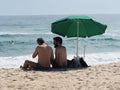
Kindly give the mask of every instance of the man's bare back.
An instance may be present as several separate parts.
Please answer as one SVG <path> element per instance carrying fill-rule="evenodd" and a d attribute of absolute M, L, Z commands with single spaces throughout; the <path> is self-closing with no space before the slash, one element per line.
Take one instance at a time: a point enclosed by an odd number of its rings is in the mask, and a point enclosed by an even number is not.
<path fill-rule="evenodd" d="M 53 38 L 54 41 L 53 42 L 55 49 L 56 47 L 55 52 L 55 58 L 53 66 L 55 68 L 62 68 L 67 67 L 67 56 L 66 49 L 63 45 L 62 47 L 62 38 L 58 37 Z"/>
<path fill-rule="evenodd" d="M 58 63 L 58 66 L 62 67 L 67 66 L 67 61 L 66 48 L 63 46 L 58 46 L 55 51 L 55 57 L 56 55 L 55 60 L 57 65 Z"/>
<path fill-rule="evenodd" d="M 34 59 L 37 55 L 38 57 L 38 62 L 36 63 L 29 60 L 26 60 L 24 63 L 23 68 L 22 66 L 20 67 L 25 70 L 32 69 L 36 69 L 34 70 L 38 69 L 36 70 L 41 69 L 51 68 L 50 67 L 50 63 L 51 65 L 54 59 L 53 51 L 51 47 L 46 45 L 43 39 L 42 38 L 38 38 L 37 41 L 38 45 L 35 50 L 32 56 Z"/>
<path fill-rule="evenodd" d="M 54 61 L 53 52 L 53 51 L 51 47 L 46 45 L 47 44 L 45 44 L 37 46 L 35 52 L 34 52 L 32 57 L 35 58 L 38 54 L 38 62 L 41 66 L 46 67 L 50 67 L 50 65 L 52 61 L 53 59 Z"/>

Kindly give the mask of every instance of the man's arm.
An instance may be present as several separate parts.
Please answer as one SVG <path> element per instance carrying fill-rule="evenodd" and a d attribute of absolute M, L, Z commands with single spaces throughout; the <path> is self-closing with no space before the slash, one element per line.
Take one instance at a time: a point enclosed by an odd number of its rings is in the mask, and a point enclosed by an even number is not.
<path fill-rule="evenodd" d="M 54 62 L 54 58 L 53 49 L 52 51 L 51 58 L 50 58 L 52 65 Z"/>
<path fill-rule="evenodd" d="M 32 58 L 35 58 L 38 54 L 38 48 L 37 46 L 32 56 Z"/>
<path fill-rule="evenodd" d="M 59 48 L 56 48 L 55 51 L 55 59 L 54 59 L 55 61 L 56 63 L 59 57 Z"/>

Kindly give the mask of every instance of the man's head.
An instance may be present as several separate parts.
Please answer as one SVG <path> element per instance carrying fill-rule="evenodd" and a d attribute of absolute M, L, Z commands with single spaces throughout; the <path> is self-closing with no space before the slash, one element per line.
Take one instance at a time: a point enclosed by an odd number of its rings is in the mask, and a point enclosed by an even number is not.
<path fill-rule="evenodd" d="M 54 40 L 53 43 L 55 48 L 62 45 L 62 38 L 60 37 L 54 37 L 53 40 Z"/>
<path fill-rule="evenodd" d="M 38 38 L 37 41 L 38 44 L 41 45 L 44 43 L 45 43 L 43 39 L 42 38 Z"/>

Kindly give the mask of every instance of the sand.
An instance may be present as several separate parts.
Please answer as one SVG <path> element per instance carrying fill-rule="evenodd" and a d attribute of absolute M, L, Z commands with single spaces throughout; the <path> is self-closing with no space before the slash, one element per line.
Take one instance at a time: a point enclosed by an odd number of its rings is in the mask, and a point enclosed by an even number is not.
<path fill-rule="evenodd" d="M 1 68 L 0 71 L 0 90 L 120 90 L 120 62 L 118 62 L 116 63 L 106 64 L 102 65 L 92 66 L 88 68 L 84 69 L 80 69 L 72 70 L 71 69 L 67 70 L 62 70 L 56 71 L 58 70 L 48 71 L 25 71 L 21 70 L 18 68 L 8 68 L 10 69 L 5 68 Z"/>

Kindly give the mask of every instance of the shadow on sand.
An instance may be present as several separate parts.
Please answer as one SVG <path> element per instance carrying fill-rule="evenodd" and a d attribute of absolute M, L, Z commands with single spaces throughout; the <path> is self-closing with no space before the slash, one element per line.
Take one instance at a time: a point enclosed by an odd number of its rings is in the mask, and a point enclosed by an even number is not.
<path fill-rule="evenodd" d="M 74 68 L 54 68 L 48 69 L 44 70 L 46 69 L 42 70 L 43 69 L 39 70 L 35 70 L 33 71 L 37 71 L 50 72 L 58 72 L 62 71 L 60 72 L 64 71 L 77 70 L 81 69 L 85 69 L 89 67 L 91 66 L 88 66 L 88 67 L 80 68 L 82 67 Z"/>

